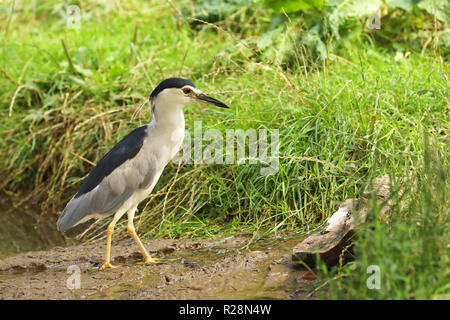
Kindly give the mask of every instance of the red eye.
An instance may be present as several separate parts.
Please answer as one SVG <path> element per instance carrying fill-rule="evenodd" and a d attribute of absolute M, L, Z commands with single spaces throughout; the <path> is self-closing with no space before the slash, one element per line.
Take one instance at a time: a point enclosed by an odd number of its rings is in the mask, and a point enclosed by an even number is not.
<path fill-rule="evenodd" d="M 189 88 L 184 88 L 183 90 L 184 94 L 188 94 L 191 93 L 192 90 Z"/>

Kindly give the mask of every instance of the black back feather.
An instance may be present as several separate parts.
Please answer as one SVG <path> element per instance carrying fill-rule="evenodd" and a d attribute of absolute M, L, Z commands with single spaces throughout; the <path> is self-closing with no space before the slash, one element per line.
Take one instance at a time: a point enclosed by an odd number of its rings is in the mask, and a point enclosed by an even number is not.
<path fill-rule="evenodd" d="M 144 126 L 137 128 L 131 132 L 126 136 L 109 151 L 98 163 L 83 182 L 81 186 L 75 195 L 75 199 L 84 194 L 88 193 L 101 183 L 103 179 L 109 175 L 115 169 L 126 161 L 135 157 L 141 148 L 146 134 L 146 130 L 147 126 Z"/>

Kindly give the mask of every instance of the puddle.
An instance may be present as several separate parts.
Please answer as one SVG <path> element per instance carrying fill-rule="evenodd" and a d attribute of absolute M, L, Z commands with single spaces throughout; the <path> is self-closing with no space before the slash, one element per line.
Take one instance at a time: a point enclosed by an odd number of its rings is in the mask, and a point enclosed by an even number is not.
<path fill-rule="evenodd" d="M 103 262 L 106 244 L 104 240 L 86 244 L 67 246 L 66 239 L 55 229 L 55 222 L 51 219 L 41 219 L 33 208 L 27 207 L 13 209 L 0 199 L 0 299 L 260 299 L 304 299 L 315 278 L 306 270 L 295 268 L 291 260 L 292 248 L 302 240 L 298 238 L 273 239 L 253 242 L 249 245 L 250 237 L 231 237 L 219 239 L 157 239 L 148 241 L 145 246 L 152 256 L 162 259 L 163 263 L 147 266 L 142 263 L 142 256 L 133 241 L 128 238 L 118 241 L 113 241 L 112 252 L 112 261 L 118 268 L 98 272 L 98 268 Z M 67 270 L 69 266 L 77 268 L 81 288 L 71 289 L 68 283 L 72 273 Z"/>
<path fill-rule="evenodd" d="M 154 270 L 142 275 L 138 280 L 111 287 L 97 294 L 91 295 L 87 299 L 298 299 L 305 298 L 314 280 L 311 274 L 307 270 L 295 268 L 290 258 L 292 247 L 300 241 L 300 239 L 294 239 L 289 241 L 278 241 L 278 243 L 264 244 L 256 244 L 248 250 L 243 250 L 239 247 L 217 248 L 206 248 L 193 251 L 189 250 L 177 251 L 164 256 L 165 263 L 161 264 Z"/>
<path fill-rule="evenodd" d="M 157 239 L 146 242 L 145 246 L 152 256 L 162 259 L 163 263 L 146 266 L 142 262 L 142 257 L 131 239 L 113 242 L 112 261 L 118 268 L 100 271 L 95 267 L 102 263 L 104 257 L 105 245 L 104 241 L 64 248 L 60 247 L 45 251 L 31 252 L 0 260 L 0 295 L 0 299 L 304 299 L 314 281 L 314 277 L 306 270 L 295 268 L 291 260 L 291 250 L 301 239 L 284 239 L 257 242 L 247 247 L 249 237 L 234 237 L 219 240 Z M 77 266 L 79 271 L 80 288 L 71 290 L 67 285 L 71 273 L 67 273 L 68 266 Z"/>

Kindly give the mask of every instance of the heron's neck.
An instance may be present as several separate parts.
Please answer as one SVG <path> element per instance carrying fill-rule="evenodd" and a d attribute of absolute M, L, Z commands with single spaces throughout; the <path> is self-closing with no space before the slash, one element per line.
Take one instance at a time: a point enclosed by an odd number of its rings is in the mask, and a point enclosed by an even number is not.
<path fill-rule="evenodd" d="M 166 105 L 162 106 L 160 105 L 156 105 L 152 107 L 153 121 L 158 127 L 162 127 L 166 130 L 176 130 L 185 127 L 185 123 L 183 111 L 183 107 L 179 105 Z"/>

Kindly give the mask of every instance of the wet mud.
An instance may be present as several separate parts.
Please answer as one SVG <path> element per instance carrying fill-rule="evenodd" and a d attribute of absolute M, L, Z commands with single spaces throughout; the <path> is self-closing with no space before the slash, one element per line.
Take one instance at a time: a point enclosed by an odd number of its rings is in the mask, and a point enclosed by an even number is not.
<path fill-rule="evenodd" d="M 44 251 L 33 251 L 0 260 L 0 299 L 304 299 L 311 298 L 308 294 L 314 282 L 314 277 L 308 270 L 295 266 L 291 259 L 292 249 L 301 239 L 297 239 L 256 242 L 248 246 L 249 237 L 231 237 L 226 239 L 190 240 L 157 239 L 148 241 L 145 246 L 151 255 L 162 260 L 159 264 L 147 265 L 143 263 L 141 254 L 131 239 L 125 239 L 113 242 L 112 253 L 112 262 L 117 268 L 99 271 L 98 267 L 103 263 L 106 245 L 104 241 L 66 247 L 57 247 Z"/>

